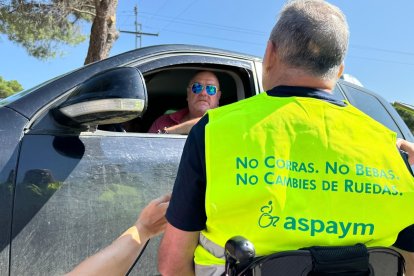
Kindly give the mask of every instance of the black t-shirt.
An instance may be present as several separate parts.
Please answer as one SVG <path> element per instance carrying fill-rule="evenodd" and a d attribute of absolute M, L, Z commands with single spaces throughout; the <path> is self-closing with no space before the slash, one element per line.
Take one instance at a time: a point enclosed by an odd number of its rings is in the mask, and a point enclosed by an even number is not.
<path fill-rule="evenodd" d="M 193 127 L 189 134 L 185 144 L 173 190 L 172 197 L 166 215 L 168 222 L 175 227 L 184 231 L 200 231 L 205 229 L 206 222 L 205 201 L 206 179 L 205 154 L 205 127 L 208 122 L 208 116 L 206 115 Z M 310 88 L 280 86 L 266 92 L 269 96 L 284 97 L 310 97 L 323 100 L 339 106 L 345 106 L 346 104 L 332 95 L 326 92 Z M 410 252 L 414 252 L 414 225 L 401 231 L 394 246 Z"/>

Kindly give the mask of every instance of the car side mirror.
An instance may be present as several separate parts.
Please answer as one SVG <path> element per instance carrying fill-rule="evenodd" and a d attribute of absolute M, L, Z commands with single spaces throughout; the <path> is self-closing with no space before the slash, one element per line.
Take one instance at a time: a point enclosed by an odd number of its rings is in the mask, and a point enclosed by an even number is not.
<path fill-rule="evenodd" d="M 145 81 L 141 73 L 137 68 L 131 67 L 117 67 L 101 72 L 93 76 L 78 86 L 69 96 L 66 101 L 53 110 L 54 116 L 60 124 L 71 126 L 84 126 L 91 127 L 99 125 L 122 123 L 143 115 L 146 110 L 148 99 Z"/>

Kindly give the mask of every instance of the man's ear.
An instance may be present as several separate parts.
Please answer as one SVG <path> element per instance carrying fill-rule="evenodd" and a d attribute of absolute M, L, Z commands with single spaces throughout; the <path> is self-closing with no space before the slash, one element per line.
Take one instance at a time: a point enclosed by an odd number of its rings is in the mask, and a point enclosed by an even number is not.
<path fill-rule="evenodd" d="M 267 71 L 269 71 L 272 67 L 276 53 L 275 51 L 276 49 L 274 44 L 272 41 L 268 40 L 264 56 L 263 60 L 263 64 L 267 67 L 263 68 Z"/>
<path fill-rule="evenodd" d="M 344 63 L 342 63 L 339 68 L 339 70 L 337 76 L 338 79 L 341 77 L 344 71 Z"/>

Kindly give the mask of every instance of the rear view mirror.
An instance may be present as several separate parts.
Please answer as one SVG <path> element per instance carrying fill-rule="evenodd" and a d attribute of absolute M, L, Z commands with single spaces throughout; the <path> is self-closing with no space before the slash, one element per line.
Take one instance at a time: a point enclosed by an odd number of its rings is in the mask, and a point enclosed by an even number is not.
<path fill-rule="evenodd" d="M 147 107 L 147 93 L 144 79 L 140 71 L 133 67 L 118 67 L 96 74 L 78 86 L 64 102 L 54 110 L 55 117 L 61 124 L 72 126 L 91 126 L 122 123 L 143 115 Z"/>

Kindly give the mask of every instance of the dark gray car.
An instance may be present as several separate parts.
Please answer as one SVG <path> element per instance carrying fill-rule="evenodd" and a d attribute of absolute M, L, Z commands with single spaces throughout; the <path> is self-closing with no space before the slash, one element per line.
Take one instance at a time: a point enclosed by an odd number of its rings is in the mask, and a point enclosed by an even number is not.
<path fill-rule="evenodd" d="M 244 99 L 262 91 L 261 80 L 261 62 L 259 58 L 234 52 L 189 45 L 165 45 L 138 49 L 86 66 L 36 87 L 0 101 L 0 249 L 0 275 L 59 275 L 69 271 L 82 260 L 107 245 L 134 222 L 139 212 L 151 199 L 171 191 L 186 135 L 154 134 L 146 133 L 152 122 L 160 115 L 186 106 L 186 86 L 192 75 L 199 70 L 212 70 L 218 75 L 222 92 L 220 106 Z M 348 101 L 397 133 L 399 137 L 414 141 L 413 136 L 401 118 L 388 102 L 368 90 L 340 80 L 334 92 L 335 96 Z M 156 260 L 159 237 L 150 243 L 132 274 L 141 275 L 157 275 Z M 127 94 L 134 90 L 138 95 Z"/>

